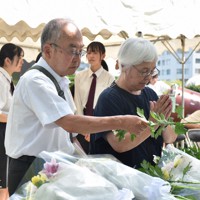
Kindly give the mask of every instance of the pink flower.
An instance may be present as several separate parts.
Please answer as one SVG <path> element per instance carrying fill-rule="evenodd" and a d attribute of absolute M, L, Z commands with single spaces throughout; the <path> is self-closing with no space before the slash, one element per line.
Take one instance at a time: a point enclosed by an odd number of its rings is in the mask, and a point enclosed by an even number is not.
<path fill-rule="evenodd" d="M 51 160 L 51 162 L 46 162 L 44 165 L 43 173 L 45 173 L 49 179 L 49 177 L 50 177 L 57 172 L 59 165 L 53 157 Z"/>

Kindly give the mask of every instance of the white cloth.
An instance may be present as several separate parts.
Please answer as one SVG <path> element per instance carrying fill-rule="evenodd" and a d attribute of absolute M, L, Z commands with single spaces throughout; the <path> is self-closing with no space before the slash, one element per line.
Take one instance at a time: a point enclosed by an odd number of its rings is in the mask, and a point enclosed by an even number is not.
<path fill-rule="evenodd" d="M 48 77 L 38 70 L 34 69 L 27 72 L 20 78 L 14 93 L 13 100 L 8 117 L 8 120 L 5 140 L 6 154 L 13 158 L 17 158 L 23 155 L 36 156 L 42 151 L 48 151 L 50 152 L 60 150 L 70 154 L 74 153 L 74 148 L 70 141 L 69 133 L 60 127 L 57 126 L 54 122 L 64 116 L 69 114 L 73 114 L 75 109 L 72 104 L 71 100 L 68 96 L 69 88 L 65 87 L 64 92 L 66 96 L 66 101 L 58 95 L 57 91 L 54 84 Z M 48 70 L 56 79 L 59 83 L 63 79 L 50 68 L 44 59 L 41 57 L 37 64 Z"/>
<path fill-rule="evenodd" d="M 8 114 L 10 107 L 12 99 L 12 96 L 10 90 L 11 77 L 8 73 L 4 68 L 0 67 L 0 114 Z"/>
<path fill-rule="evenodd" d="M 89 93 L 90 87 L 92 80 L 93 76 L 92 75 L 93 73 L 89 67 L 88 69 L 78 72 L 75 76 L 74 82 L 75 86 L 75 94 L 74 98 L 75 104 L 77 108 L 77 114 L 83 114 L 83 109 L 84 109 L 87 102 Z M 94 108 L 97 102 L 98 98 L 102 91 L 111 85 L 115 78 L 107 71 L 102 68 L 104 67 L 102 67 L 97 71 L 95 73 L 97 77 L 96 82 L 96 87 L 94 101 L 93 108 Z"/>
<path fill-rule="evenodd" d="M 68 78 L 64 77 L 60 80 L 60 81 L 59 83 L 61 88 L 64 92 L 66 100 L 66 102 L 67 100 L 69 104 L 73 111 L 74 114 L 76 110 L 76 108 L 73 98 L 71 94 L 71 91 L 68 89 L 66 88 L 69 88 L 70 80 Z M 72 133 L 72 136 L 75 137 L 79 134 L 76 133 Z"/>
<path fill-rule="evenodd" d="M 64 92 L 64 93 L 66 100 L 69 104 L 69 105 L 73 112 L 77 111 L 76 110 L 76 107 L 72 96 L 71 93 L 71 91 L 69 89 L 70 80 L 68 78 L 64 77 L 63 76 L 59 82 L 60 87 Z"/>
<path fill-rule="evenodd" d="M 151 88 L 156 92 L 158 96 L 160 96 L 167 93 L 171 88 L 169 85 L 162 81 L 158 81 L 154 84 L 155 85 L 151 84 L 146 85 Z"/>

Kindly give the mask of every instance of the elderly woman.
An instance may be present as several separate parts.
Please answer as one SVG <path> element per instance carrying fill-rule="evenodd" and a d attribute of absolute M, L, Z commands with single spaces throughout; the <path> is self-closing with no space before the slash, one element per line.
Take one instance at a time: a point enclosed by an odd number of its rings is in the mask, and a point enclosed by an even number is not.
<path fill-rule="evenodd" d="M 156 65 L 157 57 L 156 49 L 151 42 L 144 39 L 140 39 L 128 38 L 121 46 L 118 55 L 118 64 L 122 72 L 114 84 L 102 92 L 96 105 L 94 115 L 99 116 L 128 115 L 126 114 L 137 115 L 137 108 L 143 109 L 146 119 L 153 121 L 150 115 L 150 111 L 153 111 L 159 114 L 163 113 L 166 119 L 170 117 L 172 108 L 172 102 L 168 95 L 162 95 L 159 99 L 156 93 L 150 88 L 145 86 L 148 84 L 152 76 L 157 73 Z M 172 128 L 169 126 L 164 129 L 161 136 L 156 139 L 151 136 L 150 128 L 148 128 L 141 134 L 132 141 L 130 139 L 130 134 L 128 131 L 125 135 L 125 139 L 121 141 L 114 135 L 112 131 L 97 133 L 91 136 L 90 149 L 91 147 L 91 154 L 111 154 L 128 166 L 138 168 L 143 160 L 145 160 L 153 164 L 153 155 L 160 156 L 162 151 L 163 143 L 172 143 L 176 140 L 176 135 Z M 156 125 L 155 130 L 160 128 Z"/>

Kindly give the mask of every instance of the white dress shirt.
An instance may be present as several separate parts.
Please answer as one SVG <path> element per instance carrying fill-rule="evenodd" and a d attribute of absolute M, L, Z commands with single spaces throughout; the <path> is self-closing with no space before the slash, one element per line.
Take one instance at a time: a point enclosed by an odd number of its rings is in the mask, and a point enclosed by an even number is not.
<path fill-rule="evenodd" d="M 0 114 L 8 114 L 10 108 L 12 97 L 10 90 L 11 77 L 8 73 L 4 68 L 0 67 Z"/>
<path fill-rule="evenodd" d="M 40 58 L 37 64 L 43 67 L 53 75 L 63 90 L 64 89 L 66 100 L 59 96 L 58 95 L 55 85 L 48 77 L 38 70 L 36 68 L 25 73 L 20 79 L 15 90 L 8 118 L 5 141 L 6 154 L 13 158 L 17 158 L 23 155 L 33 156 L 37 156 L 40 152 L 45 151 L 51 152 L 59 150 L 71 154 L 74 152 L 74 147 L 70 141 L 69 133 L 60 127 L 57 126 L 54 122 L 64 116 L 70 114 L 74 114 L 75 109 L 73 101 L 68 87 L 66 87 L 69 83 L 68 79 L 61 77 L 53 71 L 43 58 Z"/>
<path fill-rule="evenodd" d="M 75 113 L 83 115 L 83 109 L 84 109 L 87 102 L 89 93 L 90 87 L 93 77 L 92 75 L 93 73 L 89 67 L 88 69 L 78 72 L 75 76 L 74 82 L 75 86 L 75 92 L 74 99 L 77 110 L 77 112 Z M 96 82 L 96 87 L 94 101 L 93 108 L 94 108 L 97 102 L 99 96 L 103 90 L 110 86 L 115 79 L 114 78 L 109 72 L 103 69 L 103 67 L 102 67 L 97 71 L 95 73 L 97 77 Z"/>

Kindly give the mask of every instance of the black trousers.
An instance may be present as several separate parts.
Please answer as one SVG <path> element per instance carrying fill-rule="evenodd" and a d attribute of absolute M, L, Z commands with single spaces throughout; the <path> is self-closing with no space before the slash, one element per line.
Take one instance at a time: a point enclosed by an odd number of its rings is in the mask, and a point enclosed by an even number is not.
<path fill-rule="evenodd" d="M 86 154 L 89 154 L 90 152 L 90 142 L 89 142 L 86 140 L 84 135 L 78 134 L 77 137 L 78 140 Z M 84 107 L 83 111 L 83 114 L 86 115 L 86 109 Z M 93 111 L 94 113 L 94 110 Z"/>
<path fill-rule="evenodd" d="M 86 154 L 89 154 L 89 142 L 86 140 L 84 135 L 78 134 L 76 137 L 81 145 Z"/>
<path fill-rule="evenodd" d="M 2 188 L 6 188 L 7 187 L 6 183 L 6 179 L 7 163 L 7 157 L 5 153 L 5 148 L 4 143 L 5 137 L 6 123 L 0 123 L 0 186 L 2 186 Z"/>
<path fill-rule="evenodd" d="M 8 180 L 8 188 L 10 196 L 13 194 L 14 194 L 18 187 L 19 187 L 26 181 L 22 182 L 22 180 L 27 171 L 34 160 L 36 158 L 33 156 L 23 156 L 17 159 L 11 158 L 10 159 L 9 165 Z"/>

